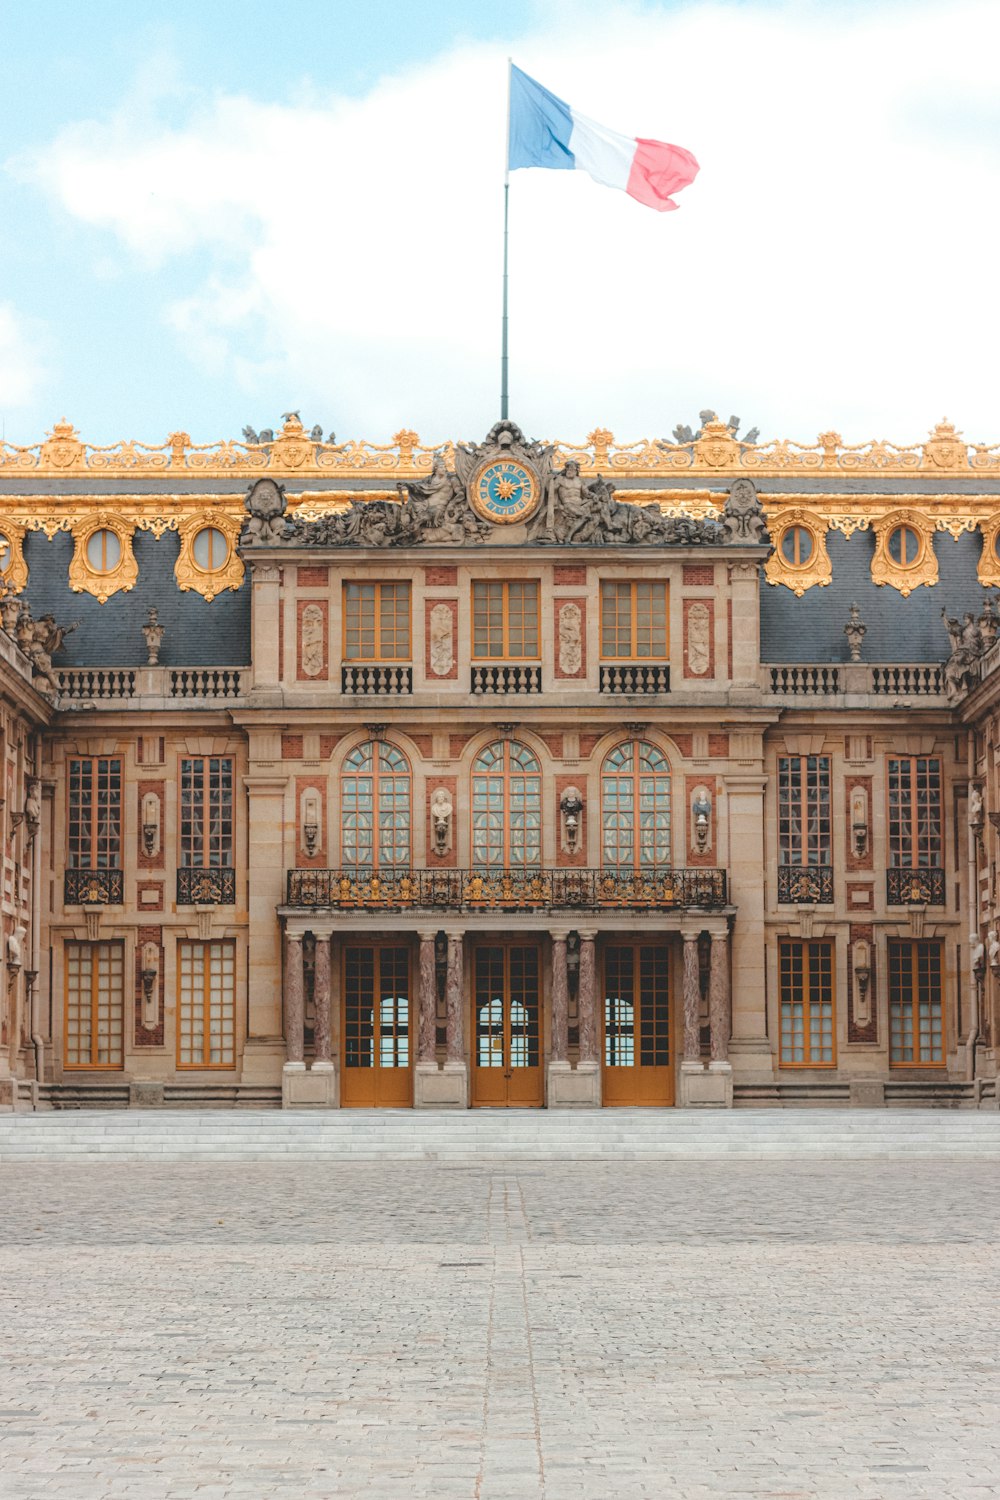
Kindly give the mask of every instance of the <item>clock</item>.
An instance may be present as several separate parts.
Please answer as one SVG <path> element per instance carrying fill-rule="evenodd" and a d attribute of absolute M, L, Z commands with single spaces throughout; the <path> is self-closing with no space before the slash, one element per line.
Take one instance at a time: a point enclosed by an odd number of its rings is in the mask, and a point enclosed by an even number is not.
<path fill-rule="evenodd" d="M 536 475 L 527 465 L 513 458 L 493 458 L 480 467 L 474 476 L 470 488 L 470 502 L 480 516 L 493 523 L 504 524 L 525 520 L 534 513 L 540 498 L 540 486 Z"/>

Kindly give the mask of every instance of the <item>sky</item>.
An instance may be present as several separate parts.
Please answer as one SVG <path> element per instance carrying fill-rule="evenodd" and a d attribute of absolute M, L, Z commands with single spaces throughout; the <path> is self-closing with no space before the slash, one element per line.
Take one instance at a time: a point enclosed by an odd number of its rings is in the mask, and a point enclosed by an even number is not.
<path fill-rule="evenodd" d="M 676 142 L 695 153 L 702 170 L 673 213 L 658 214 L 576 172 L 516 171 L 510 185 L 510 414 L 531 436 L 577 442 L 598 425 L 625 441 L 666 435 L 707 406 L 771 437 L 810 442 L 832 427 L 849 443 L 918 441 L 945 415 L 973 441 L 1000 441 L 994 351 L 1000 339 L 996 260 L 1000 231 L 1000 6 L 993 0 L 777 3 L 773 0 L 503 0 L 285 0 L 279 5 L 252 0 L 0 0 L 0 437 L 34 444 L 64 415 L 94 444 L 130 437 L 157 443 L 179 428 L 201 443 L 279 424 L 288 409 L 344 438 L 386 442 L 403 426 L 430 442 L 482 437 L 499 415 L 503 187 L 507 57 L 581 112 L 622 133 Z"/>

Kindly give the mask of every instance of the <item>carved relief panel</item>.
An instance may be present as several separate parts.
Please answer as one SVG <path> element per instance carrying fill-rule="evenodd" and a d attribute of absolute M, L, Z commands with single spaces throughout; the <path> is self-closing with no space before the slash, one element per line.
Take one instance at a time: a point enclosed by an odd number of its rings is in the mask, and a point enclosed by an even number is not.
<path fill-rule="evenodd" d="M 715 674 L 714 623 L 714 601 L 707 599 L 683 599 L 683 637 L 684 643 L 683 674 L 685 678 L 712 678 Z"/>
<path fill-rule="evenodd" d="M 557 599 L 554 605 L 555 617 L 555 655 L 554 674 L 557 679 L 578 679 L 586 676 L 586 599 Z"/>
<path fill-rule="evenodd" d="M 458 674 L 457 651 L 457 628 L 458 604 L 456 599 L 426 599 L 425 604 L 425 670 L 429 682 L 456 679 Z"/>
<path fill-rule="evenodd" d="M 328 665 L 329 603 L 325 600 L 301 600 L 297 601 L 297 626 L 298 644 L 297 677 L 299 681 L 327 680 L 329 674 Z"/>

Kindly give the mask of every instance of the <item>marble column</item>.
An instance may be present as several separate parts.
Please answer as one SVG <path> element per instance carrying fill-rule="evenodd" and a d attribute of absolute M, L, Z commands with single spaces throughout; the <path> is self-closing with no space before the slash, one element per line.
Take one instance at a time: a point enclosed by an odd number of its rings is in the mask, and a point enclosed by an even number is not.
<path fill-rule="evenodd" d="M 330 938 L 325 935 L 315 935 L 314 997 L 314 1058 L 313 1067 L 323 1069 L 332 1068 L 331 1033 L 331 953 Z"/>
<path fill-rule="evenodd" d="M 563 932 L 551 933 L 552 949 L 551 1055 L 552 1063 L 568 1064 L 568 1010 L 569 1004 L 567 958 L 567 934 Z"/>
<path fill-rule="evenodd" d="M 728 1058 L 728 1048 L 730 1029 L 730 1004 L 729 981 L 728 934 L 712 934 L 709 989 L 709 1003 L 711 1050 L 710 1054 L 712 1062 L 726 1062 Z"/>
<path fill-rule="evenodd" d="M 417 1063 L 436 1066 L 436 1030 L 437 996 L 435 947 L 436 932 L 423 930 L 419 934 L 419 963 Z"/>
<path fill-rule="evenodd" d="M 698 941 L 698 934 L 684 932 L 683 937 L 684 946 L 683 972 L 684 1062 L 700 1063 L 700 1030 L 699 1023 L 700 1001 L 700 987 Z"/>
<path fill-rule="evenodd" d="M 446 995 L 447 1031 L 447 1061 L 449 1065 L 465 1066 L 464 1009 L 463 980 L 464 934 L 451 932 L 447 934 L 448 941 Z"/>
<path fill-rule="evenodd" d="M 578 986 L 579 1044 L 579 1064 L 597 1065 L 598 1061 L 596 958 L 595 951 L 595 931 L 579 929 L 580 954 Z"/>
<path fill-rule="evenodd" d="M 286 933 L 285 944 L 284 988 L 284 1021 L 287 1067 L 304 1070 L 304 990 L 302 933 Z"/>

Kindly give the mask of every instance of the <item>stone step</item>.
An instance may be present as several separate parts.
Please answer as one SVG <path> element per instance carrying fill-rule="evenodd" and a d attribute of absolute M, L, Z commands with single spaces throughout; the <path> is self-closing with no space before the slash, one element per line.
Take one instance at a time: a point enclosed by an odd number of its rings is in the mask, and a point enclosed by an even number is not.
<path fill-rule="evenodd" d="M 1000 1114 L 908 1109 L 866 1111 L 778 1109 L 736 1113 L 639 1110 L 559 1114 L 544 1112 L 490 1112 L 334 1111 L 330 1112 L 106 1111 L 0 1115 L 0 1161 L 77 1157 L 170 1160 L 266 1160 L 276 1158 L 413 1159 L 552 1158 L 817 1157 L 932 1156 L 1000 1157 Z"/>

